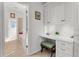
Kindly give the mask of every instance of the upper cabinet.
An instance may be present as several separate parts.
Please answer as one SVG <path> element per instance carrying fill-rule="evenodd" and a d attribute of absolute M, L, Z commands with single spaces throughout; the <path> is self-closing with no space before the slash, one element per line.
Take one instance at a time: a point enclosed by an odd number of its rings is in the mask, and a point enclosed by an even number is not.
<path fill-rule="evenodd" d="M 59 2 L 51 2 L 53 3 L 49 3 L 45 6 L 44 7 L 44 20 L 45 24 L 49 23 L 54 24 L 62 24 L 64 21 L 64 23 L 73 25 L 77 22 L 76 18 L 77 20 L 77 7 L 75 1 L 74 3 L 72 2 L 67 2 L 69 3 L 65 2 L 64 3 L 62 2 L 63 3 Z"/>
<path fill-rule="evenodd" d="M 44 19 L 46 25 L 48 23 L 53 24 L 58 24 L 65 20 L 64 17 L 64 4 L 62 3 L 49 3 L 48 5 L 44 6 Z"/>
<path fill-rule="evenodd" d="M 64 20 L 64 4 L 60 4 L 62 5 L 59 5 L 55 7 L 55 16 L 56 20 L 61 20 L 59 21 Z"/>
<path fill-rule="evenodd" d="M 55 33 L 57 29 L 59 31 L 60 31 L 59 28 L 60 27 L 62 27 L 62 23 L 63 25 L 65 20 L 64 17 L 64 3 L 53 2 L 55 3 L 51 2 L 53 3 L 48 3 L 46 6 L 45 5 L 43 10 L 44 14 L 43 12 L 44 16 L 44 30 L 46 34 L 46 32 L 51 33 Z"/>
<path fill-rule="evenodd" d="M 68 24 L 73 26 L 73 27 L 77 26 L 77 21 L 78 23 L 77 16 L 77 8 L 76 3 L 70 2 L 50 2 L 52 3 L 48 3 L 46 6 L 45 5 L 43 10 L 44 14 L 44 25 L 48 27 L 52 27 L 50 26 L 55 25 L 57 29 L 55 30 L 62 30 L 60 29 L 64 24 Z"/>
<path fill-rule="evenodd" d="M 75 3 L 71 2 L 67 3 L 64 3 L 64 17 L 66 21 L 67 24 L 75 25 L 75 24 L 77 17 L 77 12 L 76 14 L 77 11 Z"/>

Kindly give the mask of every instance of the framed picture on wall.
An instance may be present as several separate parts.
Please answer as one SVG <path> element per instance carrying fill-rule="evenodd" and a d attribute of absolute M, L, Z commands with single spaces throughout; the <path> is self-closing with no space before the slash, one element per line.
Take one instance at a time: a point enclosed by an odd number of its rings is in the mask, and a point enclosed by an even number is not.
<path fill-rule="evenodd" d="M 36 20 L 40 20 L 41 18 L 41 13 L 39 11 L 35 11 L 35 18 Z"/>
<path fill-rule="evenodd" d="M 10 13 L 10 18 L 15 18 L 15 13 Z"/>

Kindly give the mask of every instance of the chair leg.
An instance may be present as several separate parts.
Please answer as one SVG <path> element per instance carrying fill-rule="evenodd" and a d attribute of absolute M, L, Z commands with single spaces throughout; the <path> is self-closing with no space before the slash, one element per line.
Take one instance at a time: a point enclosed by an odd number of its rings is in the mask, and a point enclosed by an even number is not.
<path fill-rule="evenodd" d="M 41 52 L 43 52 L 43 47 L 41 47 Z"/>
<path fill-rule="evenodd" d="M 49 57 L 52 57 L 53 53 L 53 51 L 51 51 L 51 56 Z"/>
<path fill-rule="evenodd" d="M 54 49 L 53 47 L 51 50 L 51 56 L 50 57 L 54 56 L 53 55 Z"/>
<path fill-rule="evenodd" d="M 55 52 L 55 48 L 53 48 L 51 52 L 51 58 L 52 56 Z M 55 58 L 55 55 L 54 56 Z"/>

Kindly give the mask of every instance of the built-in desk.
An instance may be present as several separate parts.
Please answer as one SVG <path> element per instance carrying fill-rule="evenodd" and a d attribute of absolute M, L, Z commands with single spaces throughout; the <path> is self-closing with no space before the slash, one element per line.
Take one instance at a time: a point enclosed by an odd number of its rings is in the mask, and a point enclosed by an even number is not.
<path fill-rule="evenodd" d="M 48 35 L 44 33 L 42 33 L 41 32 L 40 37 L 47 38 L 54 40 L 58 40 L 62 41 L 71 42 L 72 43 L 74 39 L 69 37 L 65 37 L 60 35 Z"/>
<path fill-rule="evenodd" d="M 41 36 L 39 37 L 47 38 L 55 40 L 58 38 L 54 35 L 47 35 L 43 33 L 39 35 Z"/>
<path fill-rule="evenodd" d="M 40 36 L 41 37 L 50 39 L 55 40 L 56 40 L 56 57 L 72 57 L 73 55 L 73 40 L 75 39 L 68 37 L 70 38 L 66 37 L 57 35 L 47 35 L 43 33 L 41 33 Z"/>

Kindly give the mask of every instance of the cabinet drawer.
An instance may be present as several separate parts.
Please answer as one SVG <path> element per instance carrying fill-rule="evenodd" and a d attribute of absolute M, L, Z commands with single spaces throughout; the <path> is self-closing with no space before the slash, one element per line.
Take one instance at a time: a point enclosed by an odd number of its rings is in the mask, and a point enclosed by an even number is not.
<path fill-rule="evenodd" d="M 56 55 L 58 57 L 72 57 L 73 55 L 73 54 L 69 52 L 70 53 L 67 53 L 64 51 L 57 50 Z"/>
<path fill-rule="evenodd" d="M 73 49 L 73 43 L 61 41 L 56 41 L 56 46 L 69 49 Z"/>
<path fill-rule="evenodd" d="M 62 48 L 58 48 L 56 52 L 60 52 L 61 53 L 62 51 L 63 54 L 72 55 L 73 55 L 73 49 Z"/>

